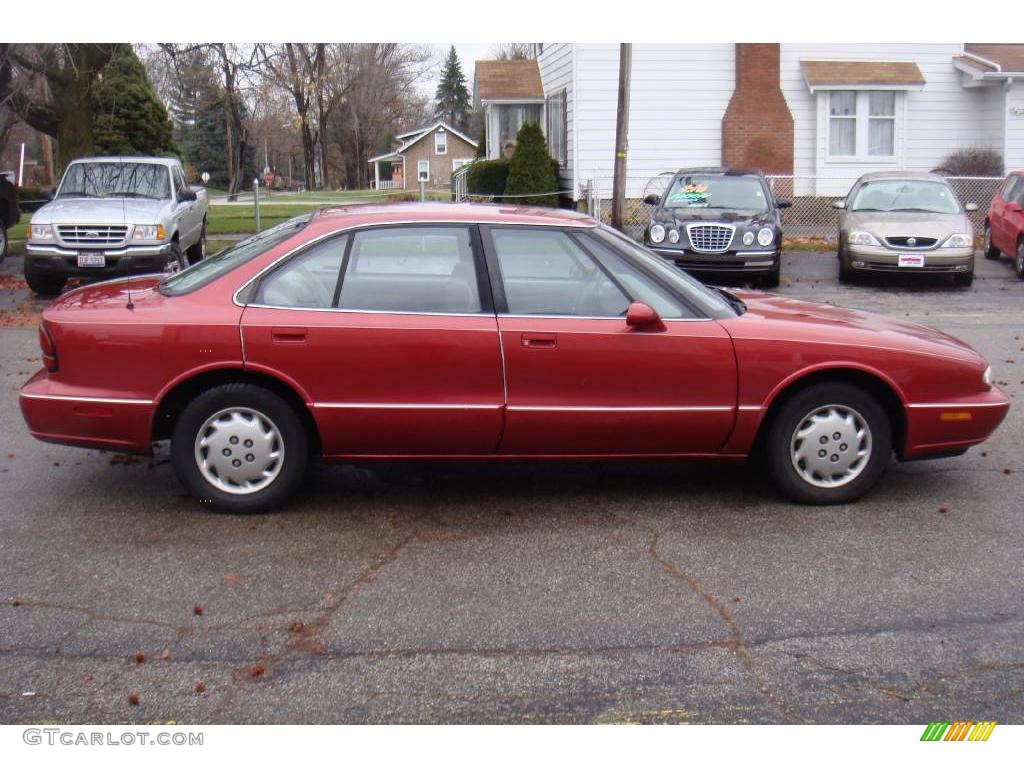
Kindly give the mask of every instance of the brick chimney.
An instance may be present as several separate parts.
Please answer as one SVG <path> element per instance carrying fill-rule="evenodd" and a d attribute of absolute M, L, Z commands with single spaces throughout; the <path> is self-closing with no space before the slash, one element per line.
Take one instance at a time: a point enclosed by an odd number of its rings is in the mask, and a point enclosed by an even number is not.
<path fill-rule="evenodd" d="M 780 44 L 735 44 L 735 89 L 725 114 L 722 125 L 722 164 L 726 166 L 779 174 L 793 174 L 794 122 L 780 87 Z"/>

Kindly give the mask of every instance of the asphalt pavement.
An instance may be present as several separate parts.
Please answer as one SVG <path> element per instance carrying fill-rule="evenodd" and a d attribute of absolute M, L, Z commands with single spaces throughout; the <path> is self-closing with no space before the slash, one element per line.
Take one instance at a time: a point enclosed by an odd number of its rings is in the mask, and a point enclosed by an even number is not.
<path fill-rule="evenodd" d="M 39 366 L 35 328 L 1 328 L 0 333 L 0 722 L 382 723 L 395 722 L 922 723 L 960 719 L 1024 723 L 1024 471 L 1021 409 L 1015 406 L 992 440 L 958 458 L 893 465 L 876 490 L 858 504 L 823 509 L 784 502 L 768 482 L 746 467 L 679 464 L 317 467 L 301 496 L 280 513 L 253 517 L 215 515 L 187 498 L 166 462 L 42 444 L 26 434 L 15 390 Z M 834 254 L 802 252 L 786 256 L 781 293 L 882 312 L 930 324 L 964 339 L 988 357 L 1003 389 L 1016 400 L 1024 390 L 1024 287 L 1007 262 L 978 261 L 978 279 L 969 290 L 932 282 L 838 286 Z"/>

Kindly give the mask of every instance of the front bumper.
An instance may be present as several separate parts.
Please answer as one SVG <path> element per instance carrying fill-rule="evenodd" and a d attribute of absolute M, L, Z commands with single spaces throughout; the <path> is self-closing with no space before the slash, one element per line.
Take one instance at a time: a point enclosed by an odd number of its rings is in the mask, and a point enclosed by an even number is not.
<path fill-rule="evenodd" d="M 779 247 L 773 250 L 732 250 L 720 253 L 707 253 L 681 248 L 671 248 L 646 242 L 646 247 L 681 268 L 699 272 L 742 273 L 768 273 L 774 271 L 779 264 L 781 255 Z"/>
<path fill-rule="evenodd" d="M 40 370 L 19 389 L 19 400 L 22 414 L 31 434 L 38 439 L 48 442 L 90 448 L 147 454 L 151 452 L 150 436 L 155 403 L 133 397 L 101 396 L 94 392 L 83 392 L 55 383 L 45 370 Z"/>
<path fill-rule="evenodd" d="M 880 246 L 859 246 L 849 245 L 847 249 L 847 261 L 850 269 L 864 271 L 915 273 L 967 273 L 973 271 L 974 257 L 974 249 L 969 247 L 960 249 L 948 248 L 925 250 L 905 249 L 901 250 Z M 900 254 L 911 254 L 923 257 L 923 266 L 899 266 L 899 258 Z"/>
<path fill-rule="evenodd" d="M 39 244 L 29 242 L 26 247 L 26 259 L 31 259 L 34 268 L 41 273 L 67 277 L 88 277 L 107 278 L 165 271 L 167 253 L 171 247 L 171 243 L 153 245 L 125 246 L 108 249 L 73 249 L 51 244 Z M 105 255 L 106 265 L 102 267 L 78 267 L 78 253 L 101 253 Z"/>
<path fill-rule="evenodd" d="M 987 439 L 1002 422 L 1009 411 L 1010 403 L 1004 392 L 993 386 L 989 391 L 968 397 L 948 400 L 936 403 L 908 403 L 905 410 L 907 431 L 905 443 L 900 457 L 904 461 L 960 452 Z"/>

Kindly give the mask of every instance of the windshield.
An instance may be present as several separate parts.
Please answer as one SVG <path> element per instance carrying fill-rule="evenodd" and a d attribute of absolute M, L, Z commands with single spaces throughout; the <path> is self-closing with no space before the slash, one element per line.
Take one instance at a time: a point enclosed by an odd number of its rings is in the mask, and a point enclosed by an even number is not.
<path fill-rule="evenodd" d="M 185 294 L 209 283 L 240 265 L 264 253 L 303 229 L 311 219 L 313 214 L 309 213 L 290 219 L 239 242 L 235 245 L 207 258 L 188 268 L 164 279 L 159 285 L 159 292 L 166 296 L 175 296 Z"/>
<path fill-rule="evenodd" d="M 631 256 L 652 271 L 656 272 L 659 277 L 711 317 L 718 319 L 735 316 L 742 313 L 729 297 L 707 287 L 691 276 L 671 265 L 664 259 L 642 247 L 626 236 L 606 225 L 600 225 L 597 230 L 597 235 L 607 240 L 620 250 L 626 249 Z"/>
<path fill-rule="evenodd" d="M 59 189 L 57 197 L 119 197 L 162 199 L 170 199 L 170 187 L 169 170 L 166 166 L 151 163 L 102 161 L 75 163 L 70 165 Z"/>
<path fill-rule="evenodd" d="M 664 207 L 668 209 L 693 208 L 728 209 L 759 211 L 767 211 L 768 204 L 764 187 L 759 179 L 748 176 L 731 176 L 694 174 L 676 176 L 664 199 Z"/>
<path fill-rule="evenodd" d="M 960 206 L 951 188 L 942 182 L 893 179 L 865 182 L 858 190 L 850 207 L 850 211 L 869 211 L 892 212 L 896 211 L 953 214 L 960 213 Z"/>

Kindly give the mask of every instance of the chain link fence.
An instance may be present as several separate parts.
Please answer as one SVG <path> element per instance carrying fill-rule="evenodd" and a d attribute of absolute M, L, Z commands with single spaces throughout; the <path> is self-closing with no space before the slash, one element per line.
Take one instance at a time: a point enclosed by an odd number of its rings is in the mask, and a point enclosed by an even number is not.
<path fill-rule="evenodd" d="M 844 197 L 853 183 L 848 179 L 811 176 L 769 175 L 767 179 L 775 197 L 789 199 L 793 205 L 782 210 L 782 225 L 785 238 L 790 241 L 819 240 L 832 243 L 837 235 L 839 210 L 833 206 L 833 202 Z M 640 242 L 654 208 L 642 199 L 649 194 L 662 195 L 673 175 L 667 172 L 654 177 L 629 177 L 627 181 L 627 195 L 623 219 L 623 231 Z M 1003 181 L 1003 177 L 945 177 L 963 204 L 974 203 L 979 209 L 967 213 L 979 237 L 990 201 Z M 582 186 L 583 202 L 589 214 L 609 224 L 612 208 L 611 191 L 613 182 L 609 177 L 585 182 Z"/>

